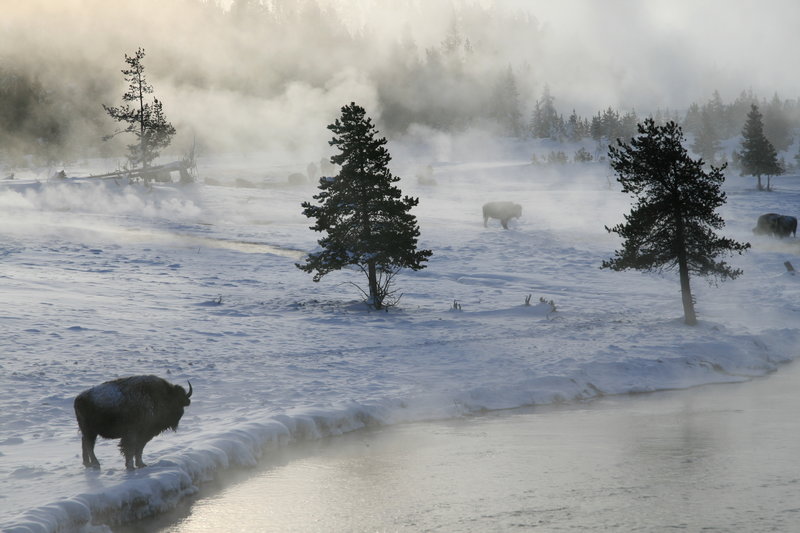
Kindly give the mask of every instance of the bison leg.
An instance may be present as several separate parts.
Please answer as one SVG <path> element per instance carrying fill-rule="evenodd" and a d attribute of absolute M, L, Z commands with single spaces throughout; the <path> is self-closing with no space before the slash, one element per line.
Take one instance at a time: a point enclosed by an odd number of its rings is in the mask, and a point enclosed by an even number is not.
<path fill-rule="evenodd" d="M 136 450 L 135 455 L 135 460 L 136 468 L 142 468 L 148 466 L 143 461 L 142 457 L 144 445 L 142 445 Z"/>
<path fill-rule="evenodd" d="M 143 461 L 142 456 L 144 447 L 150 439 L 139 437 L 141 436 L 132 436 L 124 437 L 120 442 L 120 448 L 125 458 L 125 463 L 126 469 L 131 470 L 135 468 L 142 468 L 147 466 Z"/>
<path fill-rule="evenodd" d="M 503 219 L 501 219 L 501 224 L 504 229 L 508 229 L 508 223 L 509 219 L 505 218 Z"/>
<path fill-rule="evenodd" d="M 149 441 L 154 437 L 152 436 L 144 435 L 139 438 L 137 442 L 135 450 L 135 459 L 137 468 L 142 468 L 148 466 L 143 462 L 142 457 L 144 448 Z"/>
<path fill-rule="evenodd" d="M 100 464 L 94 452 L 94 447 L 96 442 L 97 436 L 96 434 L 92 434 L 82 433 L 82 457 L 84 466 L 88 468 L 99 468 Z"/>
<path fill-rule="evenodd" d="M 120 441 L 119 445 L 122 455 L 124 456 L 126 469 L 130 470 L 134 470 L 135 442 L 135 437 L 123 436 Z"/>
<path fill-rule="evenodd" d="M 488 221 L 489 216 L 488 218 L 488 216 L 484 215 L 484 227 L 488 227 L 487 223 Z"/>

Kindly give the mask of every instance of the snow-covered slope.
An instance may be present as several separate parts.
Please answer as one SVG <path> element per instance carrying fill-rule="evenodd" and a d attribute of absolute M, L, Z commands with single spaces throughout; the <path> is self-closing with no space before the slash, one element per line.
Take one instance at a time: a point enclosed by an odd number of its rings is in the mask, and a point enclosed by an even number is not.
<path fill-rule="evenodd" d="M 423 162 L 399 161 L 396 168 L 404 193 L 419 196 L 420 245 L 434 252 L 427 269 L 398 275 L 399 307 L 388 312 L 369 312 L 350 282 L 363 284 L 360 272 L 335 272 L 316 284 L 293 264 L 315 247 L 317 237 L 298 205 L 316 192 L 312 186 L 233 187 L 241 171 L 201 161 L 201 176 L 222 185 L 144 187 L 77 179 L 55 182 L 19 178 L 0 185 L 0 333 L 4 339 L 0 365 L 0 525 L 7 531 L 68 531 L 135 519 L 167 509 L 223 469 L 251 465 L 275 447 L 377 424 L 463 415 L 485 410 L 745 379 L 768 372 L 798 355 L 800 279 L 786 272 L 783 262 L 794 260 L 800 247 L 794 238 L 783 241 L 753 237 L 750 231 L 760 213 L 772 211 L 797 215 L 800 191 L 796 176 L 775 179 L 776 193 L 755 192 L 751 178 L 728 177 L 725 235 L 753 243 L 753 250 L 730 261 L 745 271 L 741 278 L 716 286 L 694 279 L 700 326 L 684 327 L 676 274 L 617 273 L 598 268 L 620 243 L 603 228 L 619 222 L 631 205 L 604 164 L 566 165 L 556 172 L 517 160 L 433 164 L 434 184 L 422 185 L 413 176 Z M 97 442 L 102 471 L 83 469 L 72 401 L 80 391 L 116 376 L 155 373 L 181 385 L 191 380 L 195 393 L 177 432 L 157 436 L 145 449 L 147 468 L 127 473 L 114 441 Z M 504 231 L 496 220 L 484 229 L 480 206 L 488 200 L 510 200 L 523 204 L 523 216 Z M 250 163 L 246 178 L 256 183 L 271 169 Z"/>

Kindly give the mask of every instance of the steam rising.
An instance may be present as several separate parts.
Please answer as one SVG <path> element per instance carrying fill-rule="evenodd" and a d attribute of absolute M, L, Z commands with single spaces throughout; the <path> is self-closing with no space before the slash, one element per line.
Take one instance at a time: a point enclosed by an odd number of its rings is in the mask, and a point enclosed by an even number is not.
<path fill-rule="evenodd" d="M 185 150 L 195 136 L 205 149 L 216 151 L 270 151 L 314 161 L 328 153 L 326 126 L 349 101 L 358 101 L 388 134 L 441 129 L 434 124 L 419 125 L 439 103 L 468 110 L 477 106 L 472 89 L 452 84 L 420 83 L 419 72 L 435 76 L 434 61 L 459 61 L 465 78 L 484 81 L 487 95 L 509 66 L 516 77 L 523 122 L 547 83 L 564 115 L 574 108 L 586 117 L 609 106 L 647 113 L 659 109 L 684 109 L 693 101 L 704 101 L 716 88 L 726 100 L 749 88 L 763 96 L 793 97 L 799 93 L 797 75 L 783 60 L 800 45 L 795 21 L 800 19 L 800 4 L 792 0 L 759 2 L 593 0 L 519 0 L 430 2 L 421 0 L 358 2 L 339 0 L 235 0 L 223 2 L 192 0 L 109 2 L 103 0 L 31 0 L 4 6 L 0 29 L 0 67 L 25 72 L 45 86 L 64 131 L 62 143 L 99 145 L 97 138 L 114 129 L 99 104 L 118 104 L 122 91 L 123 54 L 144 47 L 146 72 L 169 119 L 179 130 L 175 151 Z"/>

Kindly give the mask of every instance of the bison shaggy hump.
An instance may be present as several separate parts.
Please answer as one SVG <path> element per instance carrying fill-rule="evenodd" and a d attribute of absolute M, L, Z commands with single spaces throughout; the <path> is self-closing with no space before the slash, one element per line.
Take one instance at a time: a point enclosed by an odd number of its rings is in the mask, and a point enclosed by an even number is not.
<path fill-rule="evenodd" d="M 484 204 L 482 209 L 483 211 L 484 227 L 486 227 L 489 218 L 499 219 L 503 228 L 508 230 L 508 221 L 512 218 L 520 218 L 522 211 L 522 206 L 513 202 L 505 201 L 500 201 L 496 202 L 491 202 Z"/>
<path fill-rule="evenodd" d="M 155 436 L 169 429 L 176 430 L 185 408 L 190 404 L 192 389 L 190 382 L 188 393 L 182 386 L 172 384 L 157 376 L 145 375 L 122 378 L 106 382 L 81 392 L 73 402 L 79 428 L 82 434 L 82 450 L 83 462 L 86 467 L 99 468 L 100 464 L 94 452 L 95 443 L 98 436 L 110 439 L 120 439 L 119 447 L 125 459 L 126 468 L 132 469 L 146 466 L 142 460 L 143 447 Z"/>
<path fill-rule="evenodd" d="M 769 213 L 759 216 L 756 227 L 752 230 L 755 235 L 768 235 L 780 238 L 788 237 L 791 235 L 796 235 L 797 227 L 797 218 L 793 216 L 782 215 L 774 213 Z"/>

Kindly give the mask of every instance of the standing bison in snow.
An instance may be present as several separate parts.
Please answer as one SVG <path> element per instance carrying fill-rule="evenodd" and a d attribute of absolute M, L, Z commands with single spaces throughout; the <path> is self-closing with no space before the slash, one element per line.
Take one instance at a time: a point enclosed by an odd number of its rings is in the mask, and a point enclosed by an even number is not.
<path fill-rule="evenodd" d="M 490 218 L 499 219 L 503 228 L 508 230 L 508 221 L 513 218 L 518 218 L 521 216 L 522 206 L 513 202 L 503 201 L 498 202 L 490 202 L 483 205 L 483 209 L 484 227 L 487 227 L 487 223 Z"/>
<path fill-rule="evenodd" d="M 190 405 L 192 387 L 190 382 L 188 393 L 182 386 L 172 384 L 152 374 L 122 378 L 106 382 L 81 392 L 73 402 L 79 428 L 82 434 L 82 451 L 83 463 L 86 467 L 99 468 L 100 464 L 94 452 L 95 443 L 98 436 L 110 439 L 120 439 L 119 447 L 125 458 L 126 469 L 138 468 L 146 466 L 142 459 L 143 448 L 153 437 L 169 429 L 176 430 L 186 406 Z"/>
<path fill-rule="evenodd" d="M 796 235 L 797 225 L 797 220 L 794 216 L 781 215 L 774 213 L 768 213 L 762 215 L 758 218 L 756 227 L 753 229 L 753 233 L 759 235 L 769 235 L 781 238 Z"/>

